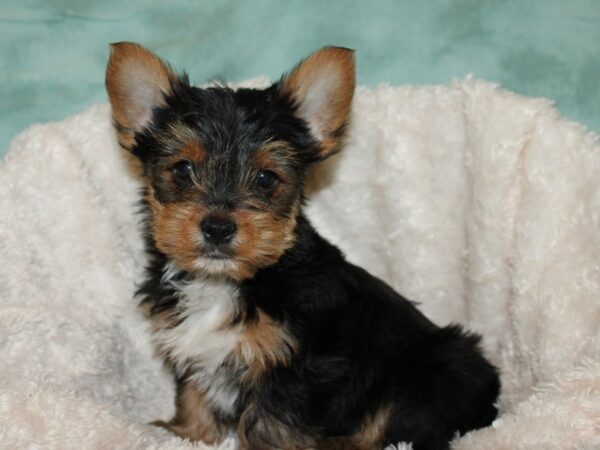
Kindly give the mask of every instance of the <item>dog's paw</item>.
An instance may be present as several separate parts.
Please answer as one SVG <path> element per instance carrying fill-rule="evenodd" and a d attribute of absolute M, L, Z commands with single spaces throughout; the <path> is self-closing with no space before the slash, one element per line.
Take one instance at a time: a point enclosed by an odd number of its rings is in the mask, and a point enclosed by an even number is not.
<path fill-rule="evenodd" d="M 153 426 L 163 428 L 169 431 L 171 431 L 171 424 L 162 420 L 156 420 L 149 423 L 149 424 Z"/>

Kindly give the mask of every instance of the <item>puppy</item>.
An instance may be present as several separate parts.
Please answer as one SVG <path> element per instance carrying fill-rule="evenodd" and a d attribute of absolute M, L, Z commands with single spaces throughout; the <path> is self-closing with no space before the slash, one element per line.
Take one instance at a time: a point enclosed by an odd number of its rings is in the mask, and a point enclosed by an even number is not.
<path fill-rule="evenodd" d="M 153 340 L 173 369 L 177 382 L 176 415 L 169 423 L 158 422 L 181 437 L 218 444 L 231 429 L 237 431 L 242 449 L 376 449 L 401 441 L 412 442 L 415 449 L 444 449 L 455 435 L 489 425 L 498 413 L 494 405 L 500 389 L 496 369 L 484 359 L 478 347 L 479 338 L 455 326 L 439 328 L 382 281 L 346 261 L 341 251 L 319 235 L 303 213 L 303 192 L 306 175 L 313 166 L 339 150 L 349 118 L 355 84 L 354 54 L 349 49 L 326 47 L 310 55 L 279 81 L 265 89 L 233 89 L 220 85 L 204 88 L 191 86 L 186 75 L 177 75 L 154 54 L 134 43 L 113 44 L 105 80 L 120 144 L 140 159 L 147 180 L 143 200 L 150 263 L 139 293 L 153 327 Z"/>

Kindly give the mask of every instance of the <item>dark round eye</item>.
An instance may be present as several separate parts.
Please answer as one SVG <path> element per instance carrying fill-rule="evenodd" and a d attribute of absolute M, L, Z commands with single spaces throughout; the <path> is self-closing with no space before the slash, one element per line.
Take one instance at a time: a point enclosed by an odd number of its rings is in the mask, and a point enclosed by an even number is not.
<path fill-rule="evenodd" d="M 186 160 L 177 162 L 172 168 L 172 171 L 175 178 L 178 182 L 184 183 L 189 181 L 191 174 L 192 166 L 190 162 Z"/>
<path fill-rule="evenodd" d="M 274 188 L 278 184 L 279 180 L 276 174 L 269 170 L 261 170 L 258 174 L 255 180 L 257 185 L 264 190 L 270 190 Z"/>

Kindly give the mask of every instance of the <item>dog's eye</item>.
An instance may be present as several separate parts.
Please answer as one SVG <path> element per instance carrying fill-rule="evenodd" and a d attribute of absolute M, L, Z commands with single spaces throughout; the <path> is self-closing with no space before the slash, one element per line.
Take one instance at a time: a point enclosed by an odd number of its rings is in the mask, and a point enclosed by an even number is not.
<path fill-rule="evenodd" d="M 171 169 L 174 176 L 177 182 L 184 183 L 189 182 L 191 174 L 192 166 L 190 162 L 186 160 L 184 160 L 176 163 Z"/>
<path fill-rule="evenodd" d="M 275 173 L 269 170 L 261 170 L 258 174 L 255 181 L 259 188 L 266 190 L 271 190 L 276 187 L 279 182 L 279 179 Z"/>

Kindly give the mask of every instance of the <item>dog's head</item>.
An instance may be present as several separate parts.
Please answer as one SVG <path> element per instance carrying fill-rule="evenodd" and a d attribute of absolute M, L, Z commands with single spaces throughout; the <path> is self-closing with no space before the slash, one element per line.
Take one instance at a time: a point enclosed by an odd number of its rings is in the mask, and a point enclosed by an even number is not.
<path fill-rule="evenodd" d="M 115 125 L 121 145 L 135 154 L 142 161 L 147 181 L 147 196 L 152 234 L 157 248 L 183 270 L 225 275 L 238 279 L 248 278 L 258 269 L 275 263 L 294 242 L 296 218 L 300 208 L 305 177 L 310 165 L 326 158 L 337 150 L 350 112 L 355 83 L 353 51 L 328 46 L 312 54 L 276 83 L 265 89 L 233 89 L 220 85 L 203 88 L 191 86 L 186 76 L 178 76 L 156 56 L 136 43 L 113 44 L 106 75 L 106 83 Z"/>

